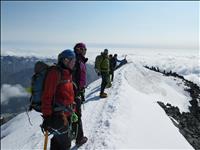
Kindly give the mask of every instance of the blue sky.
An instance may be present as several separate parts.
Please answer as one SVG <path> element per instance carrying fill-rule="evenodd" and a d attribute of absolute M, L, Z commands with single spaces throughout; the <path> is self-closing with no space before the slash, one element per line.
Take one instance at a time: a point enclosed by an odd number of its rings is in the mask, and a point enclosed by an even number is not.
<path fill-rule="evenodd" d="M 28 2 L 21 2 L 13 1 L 9 2 L 3 1 L 1 7 L 1 50 L 14 49 L 28 50 L 39 49 L 37 50 L 48 49 L 71 48 L 75 43 L 80 41 L 84 42 L 91 47 L 112 47 L 161 48 L 198 49 L 199 31 L 199 2 L 186 2 L 182 1 L 176 2 L 167 2 L 163 1 L 157 2 L 145 1 L 141 2 L 133 1 L 124 2 L 120 1 L 116 2 L 112 1 L 99 1 L 89 2 L 85 1 L 79 2 L 77 1 L 73 2 L 61 1 L 57 2 L 53 1 L 46 1 L 42 2 L 38 1 Z"/>

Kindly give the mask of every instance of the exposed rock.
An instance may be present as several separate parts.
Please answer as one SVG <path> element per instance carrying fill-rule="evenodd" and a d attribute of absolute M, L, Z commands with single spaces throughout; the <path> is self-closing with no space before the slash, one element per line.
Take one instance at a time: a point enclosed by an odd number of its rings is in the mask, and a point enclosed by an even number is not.
<path fill-rule="evenodd" d="M 170 104 L 165 105 L 164 103 L 160 102 L 157 103 L 164 109 L 168 116 L 169 116 L 176 120 L 176 122 L 172 120 L 176 127 L 178 127 L 180 132 L 187 140 L 195 149 L 200 149 L 200 123 L 198 119 L 190 112 L 185 113 L 187 112 L 180 113 L 178 109 L 176 108 L 178 107 L 170 106 L 169 106 Z M 176 123 L 177 121 L 178 123 L 178 124 Z M 178 110 L 178 112 L 176 111 Z"/>
<path fill-rule="evenodd" d="M 200 149 L 200 100 L 199 102 L 200 96 L 200 89 L 197 84 L 194 83 L 183 78 L 185 77 L 182 76 L 177 74 L 177 73 L 170 71 L 171 72 L 166 72 L 165 69 L 162 73 L 159 68 L 144 66 L 144 67 L 154 71 L 159 72 L 167 76 L 172 76 L 177 78 L 182 79 L 183 82 L 188 88 L 184 90 L 190 93 L 190 97 L 193 98 L 189 101 L 191 105 L 190 107 L 189 105 L 189 111 L 191 112 L 182 112 L 181 114 L 178 107 L 175 107 L 168 103 L 166 105 L 162 102 L 157 102 L 165 111 L 168 116 L 169 116 L 176 127 L 179 128 L 180 133 L 181 133 L 194 148 L 195 150 Z"/>

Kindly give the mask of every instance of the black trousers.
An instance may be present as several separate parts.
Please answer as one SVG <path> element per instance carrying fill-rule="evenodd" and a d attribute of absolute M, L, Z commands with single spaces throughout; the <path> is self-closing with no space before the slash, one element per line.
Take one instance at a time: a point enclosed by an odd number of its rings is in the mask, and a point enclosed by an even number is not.
<path fill-rule="evenodd" d="M 68 136 L 67 132 L 66 134 L 58 135 L 54 135 L 52 139 L 51 138 L 50 150 L 70 150 L 71 145 L 71 141 L 68 137 Z"/>
<path fill-rule="evenodd" d="M 109 72 L 101 72 L 102 81 L 101 84 L 101 93 L 104 93 L 104 91 L 106 87 L 107 83 L 108 84 L 110 76 L 109 78 Z"/>
<path fill-rule="evenodd" d="M 114 71 L 110 71 L 111 81 L 113 81 L 114 77 Z"/>
<path fill-rule="evenodd" d="M 76 141 L 80 141 L 83 137 L 84 136 L 82 122 L 81 115 L 82 117 L 81 105 L 81 101 L 83 101 L 79 98 L 77 98 L 75 99 L 76 105 L 76 110 L 77 112 L 76 113 L 78 117 L 78 121 L 75 123 L 73 123 L 73 130 L 78 133 L 75 134 L 77 134 Z M 77 131 L 77 127 L 78 125 L 78 129 Z"/>
<path fill-rule="evenodd" d="M 85 102 L 85 89 L 84 92 L 81 92 L 81 101 L 82 103 Z"/>
<path fill-rule="evenodd" d="M 70 150 L 71 144 L 71 140 L 68 133 L 64 133 L 66 134 L 57 135 L 57 134 L 52 137 L 50 145 L 50 150 Z M 52 128 L 57 129 L 62 129 L 60 130 L 59 131 L 59 132 L 63 132 L 68 130 L 68 126 L 64 126 L 64 122 L 62 116 L 60 114 L 56 114 L 52 116 Z"/>

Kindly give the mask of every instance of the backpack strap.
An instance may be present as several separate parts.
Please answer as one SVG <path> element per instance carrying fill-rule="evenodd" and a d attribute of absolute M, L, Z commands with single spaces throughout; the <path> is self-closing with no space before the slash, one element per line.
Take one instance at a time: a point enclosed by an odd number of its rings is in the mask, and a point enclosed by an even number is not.
<path fill-rule="evenodd" d="M 103 57 L 101 61 L 100 66 L 101 68 L 101 65 L 106 58 L 102 56 Z"/>

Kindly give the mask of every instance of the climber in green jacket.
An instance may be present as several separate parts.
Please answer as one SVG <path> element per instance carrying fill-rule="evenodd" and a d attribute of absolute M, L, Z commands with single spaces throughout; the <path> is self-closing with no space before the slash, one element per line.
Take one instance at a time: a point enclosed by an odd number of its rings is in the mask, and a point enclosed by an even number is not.
<path fill-rule="evenodd" d="M 110 80 L 109 73 L 110 69 L 108 54 L 108 50 L 106 49 L 105 48 L 104 52 L 101 53 L 101 55 L 99 55 L 96 57 L 95 64 L 95 69 L 98 75 L 101 75 L 102 79 L 101 88 L 100 96 L 101 98 L 105 98 L 107 97 L 107 93 L 104 92 L 105 89 L 108 84 L 108 87 L 112 86 L 110 84 L 109 86 Z"/>

